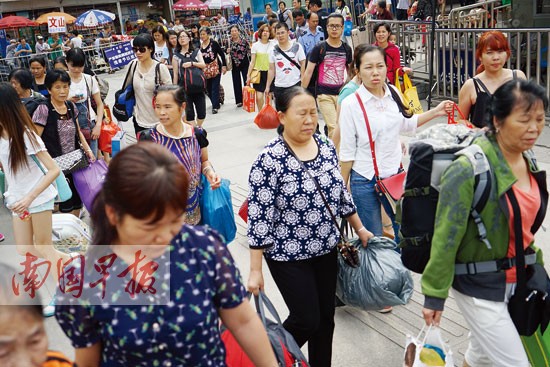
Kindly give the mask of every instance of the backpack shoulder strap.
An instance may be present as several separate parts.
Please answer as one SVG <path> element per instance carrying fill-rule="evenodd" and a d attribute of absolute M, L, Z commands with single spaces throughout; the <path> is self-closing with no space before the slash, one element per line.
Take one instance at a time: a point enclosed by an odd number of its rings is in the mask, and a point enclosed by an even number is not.
<path fill-rule="evenodd" d="M 157 86 L 159 85 L 161 80 L 160 77 L 160 62 L 158 62 L 155 67 L 155 85 Z"/>
<path fill-rule="evenodd" d="M 479 234 L 478 238 L 485 243 L 488 249 L 493 249 L 487 238 L 487 230 L 481 218 L 480 214 L 489 199 L 492 188 L 492 176 L 490 166 L 487 157 L 479 145 L 475 144 L 472 144 L 456 153 L 458 155 L 462 155 L 467 157 L 473 167 L 475 180 L 474 183 L 474 196 L 471 210 L 471 214 L 477 226 Z"/>
<path fill-rule="evenodd" d="M 512 71 L 513 80 L 516 81 L 517 79 L 517 71 L 518 70 L 514 69 Z"/>

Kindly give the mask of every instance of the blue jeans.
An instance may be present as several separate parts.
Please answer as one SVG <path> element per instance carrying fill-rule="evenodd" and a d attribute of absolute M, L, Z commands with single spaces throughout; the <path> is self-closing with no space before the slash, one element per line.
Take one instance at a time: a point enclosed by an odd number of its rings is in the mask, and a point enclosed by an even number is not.
<path fill-rule="evenodd" d="M 392 208 L 385 195 L 376 191 L 374 177 L 370 180 L 364 177 L 353 170 L 351 170 L 350 186 L 353 200 L 357 208 L 357 212 L 363 225 L 376 236 L 382 236 L 383 230 L 381 215 L 381 204 L 391 220 L 395 236 L 395 242 L 398 243 L 398 238 L 399 226 L 395 221 L 395 217 Z"/>

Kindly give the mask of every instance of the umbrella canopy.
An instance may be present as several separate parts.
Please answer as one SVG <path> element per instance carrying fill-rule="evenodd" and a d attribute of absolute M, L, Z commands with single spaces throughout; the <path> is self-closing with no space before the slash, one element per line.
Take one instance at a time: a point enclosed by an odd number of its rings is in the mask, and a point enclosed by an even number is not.
<path fill-rule="evenodd" d="M 19 28 L 33 26 L 39 25 L 37 23 L 24 17 L 18 16 L 7 16 L 7 17 L 0 19 L 0 29 L 6 29 Z"/>
<path fill-rule="evenodd" d="M 206 10 L 209 8 L 206 4 L 199 0 L 179 0 L 178 2 L 174 4 L 173 9 L 176 10 L 182 11 L 197 10 Z"/>
<path fill-rule="evenodd" d="M 235 7 L 239 5 L 238 1 L 232 0 L 208 0 L 204 3 L 208 6 L 209 9 L 220 9 L 231 8 Z"/>
<path fill-rule="evenodd" d="M 73 24 L 76 19 L 75 17 L 69 14 L 62 12 L 49 12 L 51 13 L 46 13 L 41 15 L 41 16 L 36 19 L 36 22 L 40 24 L 47 24 L 48 22 L 48 17 L 55 17 L 62 16 L 65 18 L 65 22 L 68 24 Z"/>
<path fill-rule="evenodd" d="M 115 14 L 105 11 L 92 9 L 82 14 L 76 19 L 75 24 L 76 26 L 93 27 L 111 22 L 116 18 Z"/>

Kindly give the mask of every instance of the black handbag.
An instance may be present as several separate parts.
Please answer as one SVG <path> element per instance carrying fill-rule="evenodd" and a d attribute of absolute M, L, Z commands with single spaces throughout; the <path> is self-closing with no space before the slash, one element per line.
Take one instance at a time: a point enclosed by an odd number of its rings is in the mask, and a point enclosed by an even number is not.
<path fill-rule="evenodd" d="M 360 266 L 359 252 L 357 248 L 351 244 L 344 230 L 346 226 L 345 222 L 340 226 L 328 203 L 328 202 L 318 182 L 305 166 L 281 135 L 283 143 L 290 153 L 297 161 L 305 172 L 313 181 L 323 201 L 325 206 L 329 213 L 333 222 L 340 232 L 340 240 L 337 246 L 339 252 L 345 263 L 351 267 L 356 268 Z"/>
<path fill-rule="evenodd" d="M 534 334 L 540 326 L 543 334 L 550 319 L 550 301 L 548 296 L 550 281 L 547 273 L 543 266 L 539 264 L 535 264 L 525 267 L 525 252 L 523 248 L 523 238 L 520 208 L 514 193 L 511 189 L 506 193 L 509 199 L 513 210 L 514 218 L 514 228 L 515 238 L 517 285 L 514 295 L 510 299 L 508 305 L 508 310 L 512 320 L 519 334 L 523 336 L 530 336 Z"/>

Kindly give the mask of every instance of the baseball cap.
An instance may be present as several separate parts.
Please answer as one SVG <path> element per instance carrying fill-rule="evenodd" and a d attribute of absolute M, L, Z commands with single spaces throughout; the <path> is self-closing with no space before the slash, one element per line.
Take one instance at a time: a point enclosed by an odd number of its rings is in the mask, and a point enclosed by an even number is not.
<path fill-rule="evenodd" d="M 143 24 L 144 22 L 144 20 L 140 19 L 138 19 L 137 22 L 139 24 Z"/>
<path fill-rule="evenodd" d="M 11 43 L 15 43 L 18 42 L 14 39 L 11 39 L 10 42 Z"/>
<path fill-rule="evenodd" d="M 38 41 L 39 40 L 43 39 L 43 37 L 39 35 L 37 37 Z"/>

